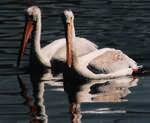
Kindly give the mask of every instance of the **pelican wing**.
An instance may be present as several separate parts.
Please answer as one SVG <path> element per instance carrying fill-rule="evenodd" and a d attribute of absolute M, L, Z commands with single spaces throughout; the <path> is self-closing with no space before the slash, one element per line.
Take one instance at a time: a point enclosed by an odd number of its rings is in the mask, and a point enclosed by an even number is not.
<path fill-rule="evenodd" d="M 97 58 L 101 58 L 100 57 L 108 52 L 112 52 L 116 50 L 115 49 L 109 48 L 102 48 L 104 49 L 96 50 L 94 51 L 89 53 L 89 54 L 82 56 L 78 58 L 81 66 L 86 66 L 91 62 Z"/>
<path fill-rule="evenodd" d="M 105 73 L 109 73 L 121 70 L 128 68 L 138 69 L 137 63 L 133 60 L 130 58 L 125 54 L 119 50 L 116 50 L 112 51 L 108 51 L 96 58 L 91 61 L 90 64 L 94 66 L 96 68 L 105 72 Z"/>
<path fill-rule="evenodd" d="M 103 71 L 104 73 L 108 73 L 116 71 L 127 68 L 131 67 L 133 68 L 137 68 L 137 65 L 135 61 L 130 58 L 122 52 L 119 50 L 117 50 L 109 48 L 106 48 L 102 49 L 98 50 L 100 51 L 95 51 L 81 58 L 80 59 L 82 64 L 84 64 L 86 66 L 90 65 L 91 66 L 96 69 L 102 72 Z"/>

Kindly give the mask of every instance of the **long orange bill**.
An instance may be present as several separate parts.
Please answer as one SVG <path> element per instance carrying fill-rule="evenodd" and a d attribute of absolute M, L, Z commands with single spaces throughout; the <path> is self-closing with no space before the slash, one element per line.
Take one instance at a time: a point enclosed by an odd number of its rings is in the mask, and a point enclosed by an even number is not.
<path fill-rule="evenodd" d="M 72 47 L 72 28 L 70 24 L 71 23 L 67 23 L 67 31 L 66 35 L 67 47 L 67 54 L 66 52 L 67 58 L 67 64 L 70 69 L 72 66 L 73 60 Z"/>
<path fill-rule="evenodd" d="M 26 46 L 27 48 L 27 44 L 28 42 L 30 37 L 33 30 L 33 20 L 28 20 L 28 22 L 27 22 L 24 34 L 23 41 L 21 44 L 21 48 L 20 49 L 17 63 L 17 66 L 18 68 L 23 57 Z"/>

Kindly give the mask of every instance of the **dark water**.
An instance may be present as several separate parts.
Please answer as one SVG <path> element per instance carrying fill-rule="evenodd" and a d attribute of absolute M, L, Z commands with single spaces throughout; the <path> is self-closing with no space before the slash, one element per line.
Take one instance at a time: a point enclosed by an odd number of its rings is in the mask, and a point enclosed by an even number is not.
<path fill-rule="evenodd" d="M 61 19 L 61 13 L 66 9 L 72 9 L 75 14 L 76 35 L 87 38 L 98 44 L 100 48 L 102 47 L 114 47 L 122 50 L 139 63 L 144 65 L 144 69 L 149 70 L 150 68 L 150 7 L 150 0 L 91 0 L 38 0 L 34 1 L 30 0 L 25 1 L 13 0 L 6 0 L 4 1 L 0 1 L 0 123 L 30 123 L 28 122 L 58 123 L 62 122 L 65 123 L 109 123 L 149 123 L 150 121 L 150 83 L 150 76 L 127 77 L 114 80 L 86 82 L 78 83 L 65 83 L 63 87 L 63 82 L 60 81 L 56 82 L 51 81 L 31 82 L 29 74 L 23 74 L 24 70 L 18 72 L 16 68 L 16 62 L 19 48 L 22 37 L 25 20 L 25 9 L 31 5 L 37 5 L 41 8 L 43 13 L 42 18 L 42 45 L 64 36 L 64 31 Z M 23 66 L 28 64 L 29 56 L 30 45 L 26 52 L 23 64 Z M 22 73 L 18 77 L 18 73 Z M 69 88 L 71 84 L 73 88 Z M 70 109 L 73 113 L 69 113 Z M 66 92 L 64 92 L 64 86 Z"/>

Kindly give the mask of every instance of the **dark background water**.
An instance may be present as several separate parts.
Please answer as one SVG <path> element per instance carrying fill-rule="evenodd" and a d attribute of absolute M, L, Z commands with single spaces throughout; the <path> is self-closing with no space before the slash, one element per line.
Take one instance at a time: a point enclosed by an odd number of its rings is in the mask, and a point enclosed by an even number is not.
<path fill-rule="evenodd" d="M 17 76 L 15 66 L 19 48 L 21 42 L 25 21 L 25 11 L 29 5 L 38 5 L 42 10 L 42 43 L 43 47 L 47 43 L 59 38 L 64 37 L 64 31 L 61 18 L 62 12 L 66 9 L 71 9 L 75 14 L 75 21 L 76 35 L 87 38 L 99 45 L 100 48 L 105 47 L 114 47 L 122 50 L 131 57 L 136 60 L 139 64 L 143 64 L 145 69 L 150 69 L 150 4 L 150 0 L 35 0 L 37 1 L 29 0 L 7 0 L 3 1 L 0 1 L 0 123 L 27 123 L 31 121 L 32 117 L 30 110 L 33 107 L 24 102 L 27 100 L 22 94 L 25 90 L 20 85 Z M 112 122 L 116 123 L 119 122 L 123 123 L 125 122 L 134 123 L 134 122 L 138 123 L 142 122 L 147 123 L 150 121 L 149 114 L 150 116 L 150 83 L 149 85 L 150 76 L 139 77 L 138 86 L 130 88 L 131 93 L 125 98 L 129 101 L 120 103 L 105 103 L 105 99 L 103 103 L 83 103 L 81 110 L 94 110 L 94 113 L 85 113 L 83 112 L 81 121 L 84 123 L 97 123 L 104 122 L 102 123 Z M 62 82 L 57 85 L 46 85 L 44 97 L 45 101 L 44 103 L 48 117 L 48 122 L 62 122 L 67 123 L 71 122 L 70 114 L 68 112 L 68 103 L 67 94 L 61 90 L 63 90 Z M 95 109 L 99 109 L 100 108 L 115 108 L 127 111 L 127 113 L 96 113 Z M 32 86 L 28 75 L 22 75 L 29 97 L 32 97 Z M 28 46 L 24 60 L 24 64 L 28 63 L 30 46 Z"/>

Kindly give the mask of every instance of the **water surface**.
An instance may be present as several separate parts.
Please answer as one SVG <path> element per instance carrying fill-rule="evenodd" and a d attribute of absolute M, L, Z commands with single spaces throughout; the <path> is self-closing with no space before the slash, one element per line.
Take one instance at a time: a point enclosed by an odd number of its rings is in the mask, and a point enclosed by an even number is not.
<path fill-rule="evenodd" d="M 149 70 L 150 68 L 150 23 L 150 8 L 149 10 L 150 0 L 102 0 L 50 0 L 39 0 L 35 1 L 31 0 L 6 0 L 0 2 L 0 99 L 0 123 L 30 123 L 28 122 L 59 123 L 61 122 L 68 123 L 72 122 L 77 123 L 81 122 L 84 123 L 119 123 L 126 123 L 124 122 L 133 123 L 142 123 L 140 122 L 148 123 L 150 120 L 150 90 L 150 75 L 125 78 L 114 80 L 108 80 L 104 83 L 100 81 L 75 83 L 77 82 L 64 83 L 61 81 L 56 82 L 50 81 L 39 81 L 35 82 L 31 81 L 29 73 L 28 73 L 23 69 L 19 71 L 16 68 L 16 63 L 25 23 L 25 11 L 29 5 L 38 5 L 42 10 L 42 46 L 56 39 L 64 37 L 64 31 L 61 18 L 62 12 L 66 9 L 72 9 L 75 14 L 75 19 L 76 35 L 87 38 L 97 44 L 100 48 L 105 47 L 114 47 L 122 50 L 140 64 L 144 64 L 144 69 Z M 30 45 L 28 45 L 22 65 L 22 67 L 27 66 L 29 61 Z M 69 112 L 71 109 L 72 113 Z"/>

